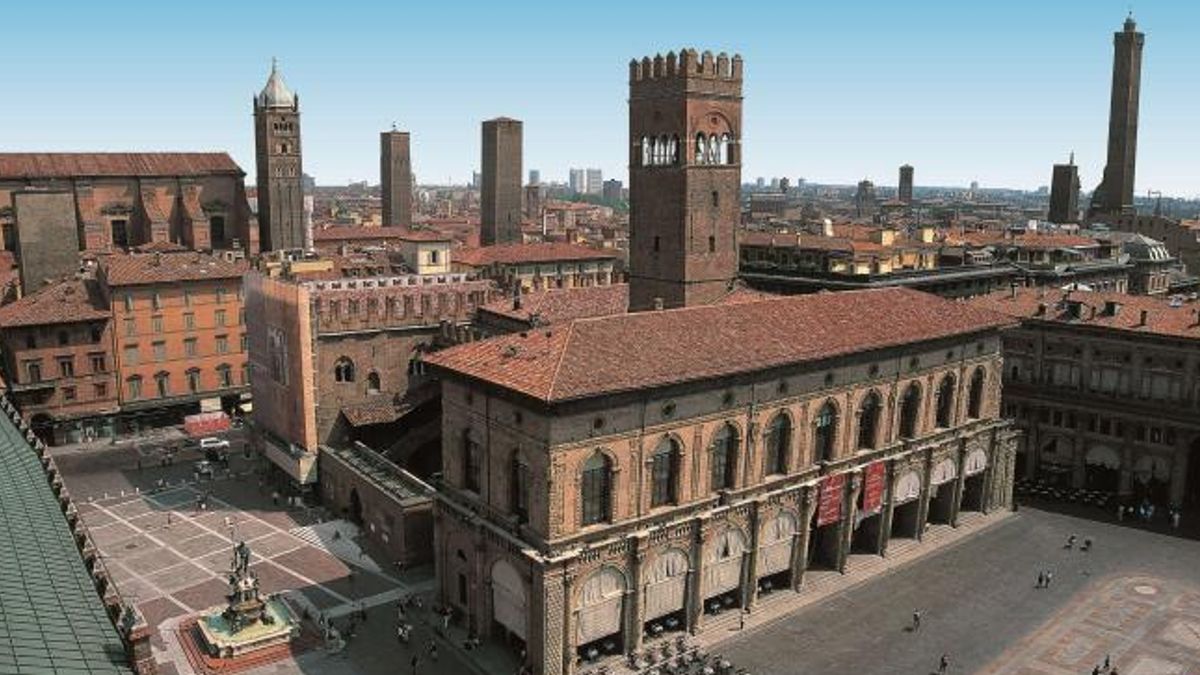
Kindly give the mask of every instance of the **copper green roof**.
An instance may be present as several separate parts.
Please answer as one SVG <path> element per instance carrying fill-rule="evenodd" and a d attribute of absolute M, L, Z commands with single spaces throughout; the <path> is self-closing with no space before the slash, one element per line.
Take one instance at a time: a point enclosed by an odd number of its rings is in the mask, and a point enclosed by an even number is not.
<path fill-rule="evenodd" d="M 102 603 L 36 453 L 7 414 L 0 412 L 0 675 L 127 675 L 131 673 L 121 640 Z"/>

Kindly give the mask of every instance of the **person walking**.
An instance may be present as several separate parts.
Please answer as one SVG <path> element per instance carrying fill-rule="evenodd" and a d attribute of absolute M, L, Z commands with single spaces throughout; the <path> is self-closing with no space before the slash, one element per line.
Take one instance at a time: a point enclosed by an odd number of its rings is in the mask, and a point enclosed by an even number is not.
<path fill-rule="evenodd" d="M 431 661 L 435 663 L 438 661 L 438 652 L 436 643 L 431 639 L 429 642 L 427 651 Z"/>
<path fill-rule="evenodd" d="M 947 671 L 949 664 L 948 655 L 944 653 L 941 656 L 939 661 L 938 672 L 939 675 L 945 675 Z"/>
<path fill-rule="evenodd" d="M 912 632 L 916 632 L 919 631 L 921 623 L 921 612 L 918 610 L 914 610 L 912 614 Z"/>
<path fill-rule="evenodd" d="M 1046 574 L 1045 588 L 1049 588 L 1052 582 L 1052 572 L 1047 569 Z"/>
<path fill-rule="evenodd" d="M 1045 582 L 1045 571 L 1039 571 L 1035 588 L 1039 589 L 1044 588 Z"/>
<path fill-rule="evenodd" d="M 418 654 L 414 654 L 411 658 L 410 662 L 411 666 L 412 675 L 417 675 L 420 662 L 420 658 Z"/>

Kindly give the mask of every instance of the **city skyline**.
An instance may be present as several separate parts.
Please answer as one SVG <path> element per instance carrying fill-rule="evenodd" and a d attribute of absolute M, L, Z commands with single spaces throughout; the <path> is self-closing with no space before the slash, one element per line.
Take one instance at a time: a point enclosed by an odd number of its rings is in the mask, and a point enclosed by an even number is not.
<path fill-rule="evenodd" d="M 79 6 L 64 18 L 35 7 L 14 7 L 14 52 L 35 54 L 51 37 L 65 41 L 31 68 L 9 74 L 10 106 L 0 113 L 5 151 L 225 150 L 253 175 L 253 128 L 248 96 L 260 90 L 276 55 L 287 83 L 301 98 L 305 136 L 305 169 L 325 185 L 360 179 L 378 183 L 377 135 L 395 122 L 412 136 L 413 171 L 421 183 L 467 183 L 479 164 L 478 123 L 503 114 L 526 121 L 525 164 L 550 181 L 564 181 L 571 166 L 593 166 L 626 183 L 625 96 L 629 58 L 688 46 L 742 54 L 747 63 L 743 179 L 778 176 L 852 185 L 865 177 L 882 186 L 894 185 L 898 165 L 914 165 L 917 185 L 969 185 L 1032 189 L 1050 184 L 1050 167 L 1074 150 L 1084 191 L 1096 188 L 1104 163 L 1113 32 L 1119 30 L 1128 5 L 1109 1 L 1053 8 L 1020 1 L 984 11 L 935 2 L 915 7 L 814 7 L 747 11 L 712 22 L 703 7 L 683 30 L 669 7 L 638 7 L 615 4 L 587 16 L 541 3 L 503 10 L 481 5 L 447 23 L 438 8 L 351 5 L 335 16 L 280 14 L 277 6 L 214 5 L 214 13 L 238 11 L 216 40 L 179 40 L 191 31 L 182 12 L 175 33 L 148 29 L 164 17 Z M 1140 29 L 1146 31 L 1136 196 L 1155 190 L 1183 198 L 1200 194 L 1200 171 L 1191 160 L 1200 137 L 1187 115 L 1193 101 L 1190 73 L 1200 53 L 1185 31 L 1199 9 L 1154 1 L 1133 8 Z M 91 49 L 88 34 L 117 26 L 140 40 Z"/>

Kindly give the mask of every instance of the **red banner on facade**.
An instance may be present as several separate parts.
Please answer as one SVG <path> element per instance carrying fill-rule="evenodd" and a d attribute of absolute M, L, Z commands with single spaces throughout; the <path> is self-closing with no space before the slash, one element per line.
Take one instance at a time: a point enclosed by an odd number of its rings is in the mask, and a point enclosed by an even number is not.
<path fill-rule="evenodd" d="M 818 527 L 824 526 L 839 521 L 841 517 L 845 482 L 845 474 L 838 474 L 825 478 L 820 485 L 817 522 Z"/>
<path fill-rule="evenodd" d="M 876 462 L 867 466 L 864 472 L 862 507 L 861 515 L 870 515 L 878 512 L 881 508 L 886 476 L 884 462 Z"/>
<path fill-rule="evenodd" d="M 229 430 L 231 426 L 231 419 L 223 412 L 218 411 L 189 415 L 184 418 L 184 428 L 186 433 L 193 438 L 208 436 Z"/>

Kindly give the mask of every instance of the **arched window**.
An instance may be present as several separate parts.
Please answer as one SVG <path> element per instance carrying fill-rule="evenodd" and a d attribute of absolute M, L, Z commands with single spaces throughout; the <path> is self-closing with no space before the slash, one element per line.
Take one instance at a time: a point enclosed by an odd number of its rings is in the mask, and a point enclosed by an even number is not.
<path fill-rule="evenodd" d="M 462 444 L 463 488 L 476 492 L 480 492 L 480 477 L 481 469 L 480 446 L 470 428 L 463 431 Z"/>
<path fill-rule="evenodd" d="M 900 414 L 900 427 L 899 434 L 901 438 L 913 438 L 917 435 L 921 403 L 921 391 L 919 385 L 915 382 L 910 384 L 906 390 L 902 399 Z"/>
<path fill-rule="evenodd" d="M 583 464 L 581 480 L 582 524 L 585 526 L 609 521 L 611 517 L 611 496 L 612 470 L 610 461 L 602 452 L 596 452 Z"/>
<path fill-rule="evenodd" d="M 814 431 L 814 444 L 815 460 L 821 462 L 833 460 L 837 428 L 837 411 L 832 402 L 826 402 L 819 411 L 815 420 Z"/>
<path fill-rule="evenodd" d="M 353 361 L 349 357 L 341 356 L 335 363 L 334 371 L 335 377 L 335 381 L 341 383 L 346 383 L 353 382 L 355 378 L 355 369 Z"/>
<path fill-rule="evenodd" d="M 731 137 L 728 133 L 721 136 L 721 163 L 726 164 L 734 164 L 731 143 Z"/>
<path fill-rule="evenodd" d="M 674 477 L 678 474 L 679 458 L 678 444 L 670 437 L 664 439 L 658 444 L 651 457 L 651 506 L 654 507 L 676 503 L 677 499 L 676 481 Z"/>
<path fill-rule="evenodd" d="M 764 440 L 766 464 L 765 469 L 767 474 L 783 474 L 787 473 L 788 454 L 791 443 L 791 437 L 792 427 L 791 422 L 787 415 L 781 412 L 775 416 L 768 426 L 764 436 Z"/>
<path fill-rule="evenodd" d="M 937 397 L 936 420 L 938 428 L 948 428 L 954 425 L 954 413 L 956 378 L 951 374 L 947 374 L 942 380 L 939 387 Z"/>
<path fill-rule="evenodd" d="M 642 166 L 650 166 L 652 163 L 652 158 L 650 146 L 650 140 L 644 136 L 641 138 Z"/>
<path fill-rule="evenodd" d="M 863 400 L 859 410 L 858 431 L 858 449 L 871 449 L 876 448 L 878 424 L 881 408 L 880 395 L 873 389 Z"/>
<path fill-rule="evenodd" d="M 708 159 L 707 163 L 712 164 L 716 164 L 720 163 L 719 138 L 714 134 L 709 136 L 708 143 Z"/>
<path fill-rule="evenodd" d="M 679 162 L 679 139 L 678 135 L 673 135 L 670 144 L 670 163 L 676 166 Z"/>
<path fill-rule="evenodd" d="M 696 137 L 694 163 L 699 164 L 706 164 L 707 146 L 706 136 L 702 133 L 698 133 Z"/>
<path fill-rule="evenodd" d="M 968 412 L 968 416 L 973 419 L 978 419 L 981 417 L 983 396 L 986 374 L 983 367 L 979 367 L 975 371 L 972 377 L 969 393 Z"/>
<path fill-rule="evenodd" d="M 373 371 L 368 374 L 367 383 L 367 393 L 372 394 L 380 393 L 381 388 L 381 380 L 379 374 Z"/>
<path fill-rule="evenodd" d="M 664 134 L 659 137 L 658 146 L 659 150 L 656 164 L 661 165 L 667 165 L 669 162 L 669 144 L 668 137 Z"/>
<path fill-rule="evenodd" d="M 731 425 L 726 423 L 714 435 L 711 448 L 711 489 L 715 491 L 734 487 L 736 474 L 736 457 L 738 442 L 738 431 Z"/>

